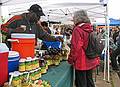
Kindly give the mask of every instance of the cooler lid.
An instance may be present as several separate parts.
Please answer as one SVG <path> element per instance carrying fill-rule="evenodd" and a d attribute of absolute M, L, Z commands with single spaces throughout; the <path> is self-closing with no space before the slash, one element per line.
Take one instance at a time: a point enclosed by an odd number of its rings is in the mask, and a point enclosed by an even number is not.
<path fill-rule="evenodd" d="M 11 36 L 11 38 L 35 38 L 35 34 L 29 34 L 17 33 L 12 33 Z"/>
<path fill-rule="evenodd" d="M 18 57 L 19 55 L 19 53 L 15 51 L 9 51 L 9 56 L 7 57 L 11 58 L 14 57 Z"/>
<path fill-rule="evenodd" d="M 9 49 L 5 43 L 0 43 L 0 53 L 7 52 L 9 51 Z"/>

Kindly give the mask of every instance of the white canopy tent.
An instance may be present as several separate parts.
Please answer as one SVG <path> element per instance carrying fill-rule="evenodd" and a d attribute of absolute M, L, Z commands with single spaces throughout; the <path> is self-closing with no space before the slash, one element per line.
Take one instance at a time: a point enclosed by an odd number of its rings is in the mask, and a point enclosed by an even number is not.
<path fill-rule="evenodd" d="M 101 1 L 107 1 L 105 0 L 83 0 L 85 1 L 81 0 L 58 0 L 60 1 L 56 0 L 1 0 L 1 4 L 2 2 L 4 6 L 7 5 L 14 5 L 19 4 L 30 3 L 34 3 L 45 2 L 51 4 L 58 3 L 62 3 L 65 2 L 63 3 L 69 2 L 73 2 L 86 3 L 99 3 Z"/>
<path fill-rule="evenodd" d="M 1 0 L 2 4 L 2 7 L 6 7 L 8 8 L 8 12 L 7 16 L 9 14 L 13 15 L 21 13 L 26 11 L 31 5 L 35 3 L 39 4 L 43 8 L 44 12 L 46 15 L 47 16 L 43 17 L 44 20 L 48 20 L 49 19 L 51 21 L 65 21 L 69 20 L 68 21 L 72 20 L 71 17 L 72 19 L 73 12 L 80 9 L 84 9 L 88 11 L 89 17 L 90 15 L 91 20 L 94 20 L 96 18 L 104 18 L 105 12 L 105 7 L 99 3 L 99 0 L 58 0 L 60 1 L 56 0 Z M 5 9 L 1 10 L 4 11 L 4 10 Z M 2 14 L 6 15 L 3 13 L 2 13 Z"/>
<path fill-rule="evenodd" d="M 89 16 L 91 20 L 95 20 L 97 18 L 105 18 L 106 20 L 106 25 L 108 24 L 107 19 L 108 21 L 107 6 L 105 6 L 99 2 L 99 0 L 0 0 L 0 17 L 2 13 L 2 11 L 5 9 L 1 10 L 1 7 L 7 7 L 8 9 L 8 14 L 12 14 L 13 15 L 27 11 L 27 10 L 31 5 L 36 3 L 40 5 L 43 9 L 46 16 L 43 18 L 44 20 L 55 21 L 63 21 L 63 22 L 72 20 L 72 18 L 74 11 L 76 11 L 80 9 L 83 9 L 87 11 L 88 12 L 88 16 Z M 108 36 L 106 40 L 106 51 L 108 46 L 109 48 L 109 29 L 107 29 L 108 31 Z M 109 63 L 108 65 L 108 82 L 109 80 Z M 108 51 L 108 63 L 109 61 L 109 49 Z M 104 80 L 105 78 L 105 74 L 106 70 L 104 73 Z M 100 0 L 101 1 L 105 1 L 105 2 L 108 0 Z M 106 69 L 106 64 L 105 62 L 105 66 L 104 69 Z M 106 57 L 105 56 L 105 60 L 106 62 Z"/>

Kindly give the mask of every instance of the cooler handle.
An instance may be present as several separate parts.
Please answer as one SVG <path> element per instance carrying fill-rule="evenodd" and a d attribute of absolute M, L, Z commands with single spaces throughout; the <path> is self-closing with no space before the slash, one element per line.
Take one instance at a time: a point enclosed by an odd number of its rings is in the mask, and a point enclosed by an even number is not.
<path fill-rule="evenodd" d="M 17 39 L 7 39 L 7 41 L 14 42 L 18 42 L 19 44 L 19 40 Z"/>

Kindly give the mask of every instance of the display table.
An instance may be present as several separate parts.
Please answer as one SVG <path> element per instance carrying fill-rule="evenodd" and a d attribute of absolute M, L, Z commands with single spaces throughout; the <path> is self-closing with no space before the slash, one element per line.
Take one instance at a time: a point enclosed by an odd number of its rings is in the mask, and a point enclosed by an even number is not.
<path fill-rule="evenodd" d="M 53 86 L 51 87 L 73 87 L 73 69 L 71 65 L 66 62 L 68 61 L 65 61 L 61 62 L 59 66 L 53 66 L 50 68 L 49 69 L 47 73 L 41 76 L 43 77 L 40 79 L 46 80 L 51 82 L 49 83 Z"/>

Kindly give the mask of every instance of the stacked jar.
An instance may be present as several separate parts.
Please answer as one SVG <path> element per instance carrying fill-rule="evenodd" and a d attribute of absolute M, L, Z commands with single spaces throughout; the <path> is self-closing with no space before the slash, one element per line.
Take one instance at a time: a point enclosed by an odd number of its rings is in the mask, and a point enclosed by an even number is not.
<path fill-rule="evenodd" d="M 41 78 L 41 68 L 38 68 L 39 77 Z"/>
<path fill-rule="evenodd" d="M 21 72 L 25 72 L 26 69 L 25 64 L 26 59 L 20 59 L 19 62 L 19 71 Z"/>
<path fill-rule="evenodd" d="M 35 71 L 30 71 L 30 79 L 33 81 L 35 81 L 36 77 L 35 79 Z"/>
<path fill-rule="evenodd" d="M 41 72 L 42 74 L 46 73 L 46 67 L 44 66 L 41 67 Z"/>
<path fill-rule="evenodd" d="M 37 81 L 40 77 L 39 76 L 39 74 L 38 69 L 34 70 L 35 72 L 35 77 Z"/>
<path fill-rule="evenodd" d="M 18 73 L 17 73 L 15 74 L 14 74 L 12 82 L 12 86 L 15 87 L 21 86 L 21 81 L 20 77 Z"/>
<path fill-rule="evenodd" d="M 35 64 L 36 68 L 39 68 L 39 58 L 35 58 Z"/>
<path fill-rule="evenodd" d="M 29 59 L 25 61 L 25 70 L 27 71 L 31 71 L 32 69 L 32 64 L 31 59 Z"/>
<path fill-rule="evenodd" d="M 35 67 L 36 64 L 35 59 L 36 58 L 32 59 L 31 63 L 32 61 L 31 65 L 32 63 L 32 70 L 36 69 L 36 65 Z"/>
<path fill-rule="evenodd" d="M 25 78 L 26 80 L 28 73 L 29 72 L 24 72 L 23 74 L 23 78 Z"/>
<path fill-rule="evenodd" d="M 37 80 L 41 78 L 41 68 L 38 68 L 38 69 L 31 71 L 30 72 L 30 79 L 33 81 Z"/>

